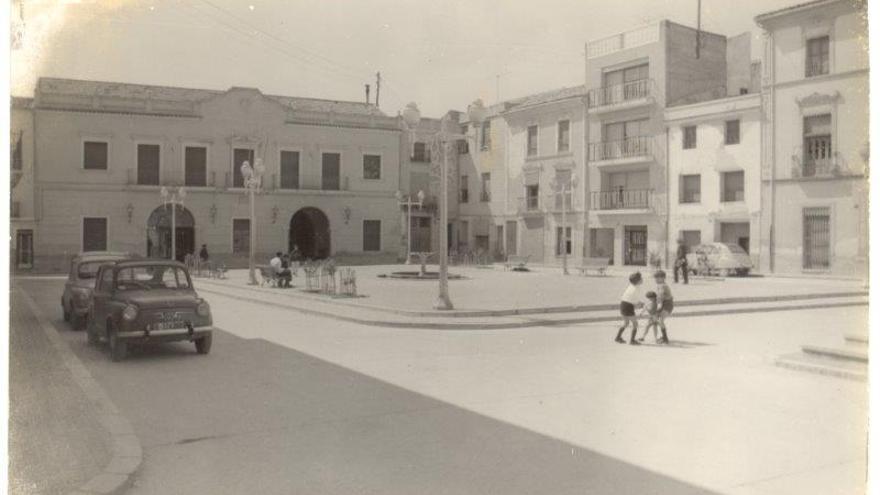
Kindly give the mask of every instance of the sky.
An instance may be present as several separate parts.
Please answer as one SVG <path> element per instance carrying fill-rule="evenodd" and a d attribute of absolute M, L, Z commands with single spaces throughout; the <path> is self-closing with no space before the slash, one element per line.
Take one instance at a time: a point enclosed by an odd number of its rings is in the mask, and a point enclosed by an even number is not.
<path fill-rule="evenodd" d="M 439 116 L 449 109 L 462 109 L 479 96 L 486 104 L 584 82 L 584 43 L 665 18 L 683 24 L 696 26 L 697 0 L 132 0 L 13 0 L 13 22 L 23 13 L 24 34 L 22 47 L 12 52 L 11 94 L 30 97 L 39 76 L 100 80 L 225 90 L 233 86 L 255 87 L 268 94 L 364 101 L 364 84 L 371 84 L 371 99 L 375 100 L 376 73 L 381 71 L 380 108 L 392 116 L 413 100 L 426 116 Z M 761 35 L 752 18 L 757 14 L 795 4 L 803 0 L 702 0 L 702 28 L 728 36 L 753 31 L 752 57 L 760 58 Z"/>

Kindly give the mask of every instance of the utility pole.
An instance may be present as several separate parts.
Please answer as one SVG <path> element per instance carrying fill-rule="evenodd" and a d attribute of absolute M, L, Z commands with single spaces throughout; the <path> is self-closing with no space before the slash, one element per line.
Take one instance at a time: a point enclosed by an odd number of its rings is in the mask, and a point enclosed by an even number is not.
<path fill-rule="evenodd" d="M 701 32 L 701 0 L 697 0 L 697 20 L 696 43 L 696 58 L 699 59 L 700 57 Z"/>
<path fill-rule="evenodd" d="M 376 106 L 379 107 L 380 86 L 381 82 L 381 76 L 380 72 L 377 72 L 376 77 Z"/>
<path fill-rule="evenodd" d="M 370 86 L 369 84 L 365 84 L 365 100 L 367 105 L 369 105 L 370 97 Z"/>

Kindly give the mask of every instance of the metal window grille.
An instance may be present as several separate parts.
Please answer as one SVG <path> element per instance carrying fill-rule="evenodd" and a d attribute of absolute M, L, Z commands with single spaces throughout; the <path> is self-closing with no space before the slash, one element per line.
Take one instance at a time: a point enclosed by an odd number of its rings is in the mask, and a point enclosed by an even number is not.
<path fill-rule="evenodd" d="M 805 208 L 803 212 L 803 268 L 808 269 L 822 269 L 830 267 L 830 212 L 828 208 Z"/>

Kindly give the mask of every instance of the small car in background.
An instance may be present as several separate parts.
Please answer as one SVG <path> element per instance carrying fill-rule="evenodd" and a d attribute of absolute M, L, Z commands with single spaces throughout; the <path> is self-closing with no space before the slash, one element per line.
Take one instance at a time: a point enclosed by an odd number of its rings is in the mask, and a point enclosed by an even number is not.
<path fill-rule="evenodd" d="M 734 274 L 741 276 L 746 276 L 753 267 L 751 259 L 746 251 L 740 245 L 729 243 L 713 242 L 698 245 L 692 248 L 691 252 L 687 254 L 688 268 L 695 274 L 730 276 Z"/>
<path fill-rule="evenodd" d="M 117 361 L 124 359 L 131 345 L 155 342 L 188 341 L 193 342 L 198 354 L 209 354 L 212 344 L 213 325 L 210 307 L 206 301 L 200 298 L 194 289 L 190 275 L 183 263 L 167 260 L 127 260 L 99 267 L 86 329 L 89 344 L 96 344 L 103 340 L 109 344 L 112 360 Z"/>
<path fill-rule="evenodd" d="M 85 252 L 78 255 L 71 261 L 69 273 L 61 300 L 62 312 L 64 320 L 70 323 L 74 330 L 82 329 L 86 320 L 92 292 L 95 286 L 95 278 L 99 268 L 102 264 L 113 263 L 127 259 L 132 259 L 136 255 L 120 252 L 99 252 Z"/>

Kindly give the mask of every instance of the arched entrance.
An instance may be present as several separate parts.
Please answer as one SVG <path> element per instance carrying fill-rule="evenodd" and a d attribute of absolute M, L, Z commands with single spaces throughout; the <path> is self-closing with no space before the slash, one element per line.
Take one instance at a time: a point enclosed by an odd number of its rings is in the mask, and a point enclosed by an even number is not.
<path fill-rule="evenodd" d="M 150 215 L 147 222 L 147 257 L 171 259 L 172 219 L 172 208 L 175 208 L 176 256 L 177 261 L 184 261 L 186 254 L 195 254 L 195 244 L 194 217 L 183 205 L 168 205 L 158 206 Z"/>
<path fill-rule="evenodd" d="M 298 210 L 291 218 L 289 232 L 289 244 L 288 249 L 292 251 L 295 245 L 304 258 L 321 259 L 329 257 L 330 253 L 330 237 L 329 222 L 325 214 L 319 209 L 312 207 L 308 207 Z"/>

